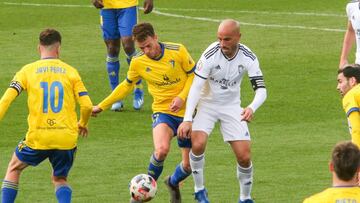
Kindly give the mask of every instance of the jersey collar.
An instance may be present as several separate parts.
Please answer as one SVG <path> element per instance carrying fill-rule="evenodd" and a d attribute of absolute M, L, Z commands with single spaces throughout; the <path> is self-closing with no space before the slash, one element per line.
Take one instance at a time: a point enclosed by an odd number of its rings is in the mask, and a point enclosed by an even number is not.
<path fill-rule="evenodd" d="M 161 50 L 161 55 L 158 57 L 152 60 L 158 61 L 161 60 L 164 54 L 164 50 L 165 48 L 163 43 L 159 42 L 159 43 Z"/>

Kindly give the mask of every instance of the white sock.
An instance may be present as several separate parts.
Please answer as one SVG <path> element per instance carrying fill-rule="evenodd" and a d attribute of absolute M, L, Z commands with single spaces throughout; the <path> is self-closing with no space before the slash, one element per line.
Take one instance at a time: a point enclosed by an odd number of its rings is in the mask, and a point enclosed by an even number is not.
<path fill-rule="evenodd" d="M 253 180 L 253 171 L 252 162 L 248 168 L 244 168 L 237 164 L 237 177 L 239 181 L 240 189 L 240 200 L 252 199 L 251 198 L 251 192 Z"/>
<path fill-rule="evenodd" d="M 205 163 L 205 159 L 204 154 L 202 154 L 198 156 L 194 155 L 191 150 L 189 157 L 190 155 L 190 165 L 192 170 L 192 174 L 194 181 L 195 187 L 194 185 L 195 192 L 197 192 L 204 189 L 204 180 L 203 171 Z"/>

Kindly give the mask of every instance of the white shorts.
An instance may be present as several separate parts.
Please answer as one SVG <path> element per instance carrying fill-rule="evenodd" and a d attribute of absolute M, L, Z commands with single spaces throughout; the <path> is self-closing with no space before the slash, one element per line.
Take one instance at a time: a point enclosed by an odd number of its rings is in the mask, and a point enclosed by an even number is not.
<path fill-rule="evenodd" d="M 203 131 L 209 135 L 210 135 L 214 127 L 216 122 L 219 121 L 220 123 L 220 128 L 223 138 L 224 142 L 239 140 L 251 140 L 250 135 L 246 121 L 241 121 L 241 114 L 243 110 L 240 106 L 236 105 L 228 106 L 224 107 L 224 106 L 218 107 L 220 106 L 208 105 L 202 103 L 202 105 L 198 106 L 196 114 L 193 121 L 192 128 L 193 131 Z"/>

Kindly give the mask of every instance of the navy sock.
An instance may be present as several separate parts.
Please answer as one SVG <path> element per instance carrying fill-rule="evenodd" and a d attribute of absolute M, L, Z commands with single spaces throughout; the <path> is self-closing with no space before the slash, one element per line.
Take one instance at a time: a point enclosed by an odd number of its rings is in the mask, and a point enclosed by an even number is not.
<path fill-rule="evenodd" d="M 191 171 L 188 172 L 184 170 L 183 165 L 182 167 L 182 163 L 180 163 L 176 168 L 173 174 L 171 175 L 170 180 L 170 184 L 174 186 L 177 186 L 180 182 L 188 177 L 191 173 Z"/>
<path fill-rule="evenodd" d="M 107 63 L 106 63 L 108 75 L 110 83 L 112 90 L 114 90 L 117 86 L 119 83 L 119 77 L 120 63 L 118 57 L 115 57 L 107 56 L 107 60 L 106 58 Z"/>
<path fill-rule="evenodd" d="M 150 161 L 148 169 L 148 175 L 152 176 L 155 180 L 157 180 L 161 174 L 163 169 L 163 165 L 164 161 L 162 160 L 158 160 L 156 159 L 154 154 L 153 154 L 150 159 Z"/>
<path fill-rule="evenodd" d="M 67 185 L 61 185 L 56 188 L 56 195 L 58 202 L 59 203 L 70 203 L 71 201 L 72 192 L 71 188 Z"/>
<path fill-rule="evenodd" d="M 1 194 L 2 197 L 1 202 L 4 203 L 12 203 L 14 202 L 17 195 L 18 188 L 18 184 L 16 183 L 4 180 L 3 179 Z"/>

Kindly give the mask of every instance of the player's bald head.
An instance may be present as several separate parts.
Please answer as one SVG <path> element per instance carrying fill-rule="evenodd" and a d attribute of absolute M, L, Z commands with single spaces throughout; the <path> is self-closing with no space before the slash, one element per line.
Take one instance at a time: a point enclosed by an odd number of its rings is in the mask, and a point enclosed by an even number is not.
<path fill-rule="evenodd" d="M 220 24 L 218 28 L 218 32 L 223 32 L 235 34 L 240 34 L 240 23 L 238 21 L 231 19 L 226 19 L 224 20 L 220 23 Z"/>

